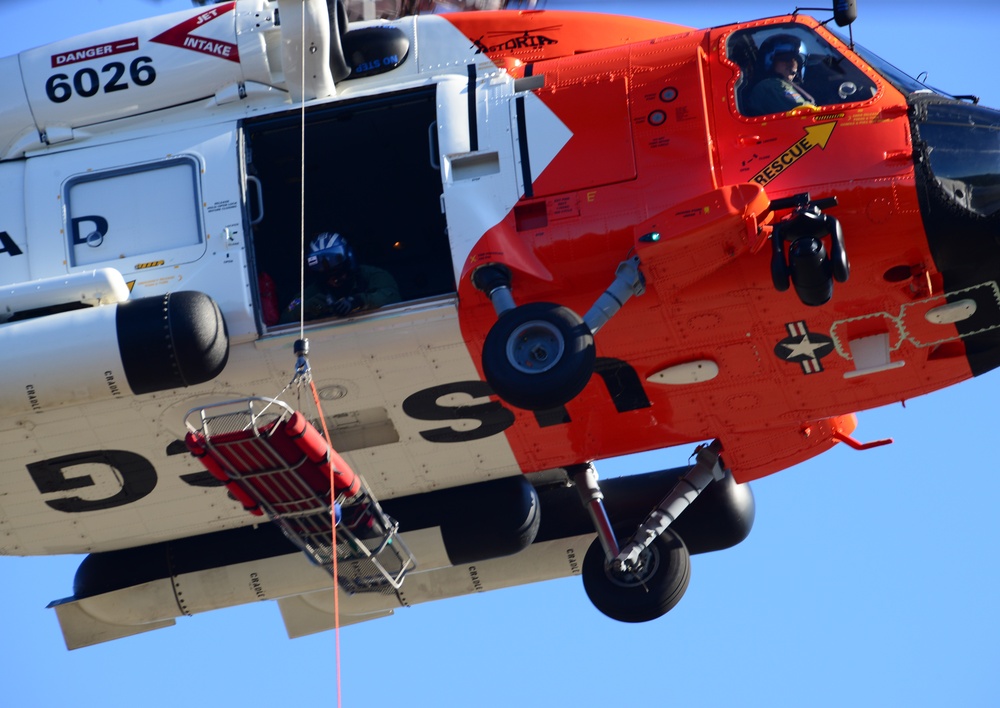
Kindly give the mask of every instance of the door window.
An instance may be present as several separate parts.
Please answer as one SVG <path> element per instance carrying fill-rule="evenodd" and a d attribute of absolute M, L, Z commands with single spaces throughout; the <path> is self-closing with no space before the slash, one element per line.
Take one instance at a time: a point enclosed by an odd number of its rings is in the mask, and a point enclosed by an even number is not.
<path fill-rule="evenodd" d="M 66 181 L 64 191 L 70 267 L 90 266 L 153 253 L 165 264 L 192 260 L 204 253 L 204 245 L 199 184 L 199 162 L 193 157 L 183 156 L 160 161 L 75 176 Z"/>

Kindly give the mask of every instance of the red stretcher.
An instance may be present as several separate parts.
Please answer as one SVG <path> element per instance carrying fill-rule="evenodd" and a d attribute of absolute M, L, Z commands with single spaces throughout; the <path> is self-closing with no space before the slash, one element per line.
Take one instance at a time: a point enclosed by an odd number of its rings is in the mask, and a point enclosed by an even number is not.
<path fill-rule="evenodd" d="M 416 566 L 414 558 L 398 536 L 398 524 L 385 514 L 363 481 L 300 412 L 275 399 L 247 398 L 192 410 L 185 417 L 188 432 L 184 440 L 189 450 L 247 511 L 256 516 L 265 515 L 280 526 L 285 535 L 315 563 L 333 573 L 333 518 L 338 522 L 336 535 L 337 581 L 348 592 L 393 592 L 399 589 L 407 571 Z"/>

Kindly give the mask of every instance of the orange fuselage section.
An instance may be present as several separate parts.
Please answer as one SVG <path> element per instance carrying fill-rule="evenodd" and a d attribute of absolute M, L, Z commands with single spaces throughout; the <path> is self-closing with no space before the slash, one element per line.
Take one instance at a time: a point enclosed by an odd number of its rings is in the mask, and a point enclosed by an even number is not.
<path fill-rule="evenodd" d="M 925 233 L 918 198 L 906 97 L 813 20 L 802 16 L 699 31 L 635 20 L 631 25 L 623 20 L 549 12 L 454 17 L 452 21 L 494 61 L 519 77 L 537 77 L 531 89 L 573 135 L 541 174 L 532 174 L 519 203 L 474 248 L 459 284 L 461 322 L 470 350 L 477 353 L 496 317 L 488 299 L 471 285 L 470 273 L 485 263 L 503 262 L 513 270 L 512 292 L 517 302 L 555 301 L 583 315 L 608 285 L 619 263 L 634 253 L 640 257 L 647 292 L 633 299 L 596 335 L 597 370 L 582 394 L 560 409 L 532 413 L 514 409 L 516 422 L 505 431 L 524 470 L 540 470 L 580 461 L 714 438 L 724 442 L 726 461 L 741 482 L 771 473 L 829 449 L 836 434 L 853 430 L 853 412 L 911 398 L 972 376 L 957 326 L 927 314 L 949 301 Z M 750 114 L 741 95 L 749 72 L 734 58 L 732 37 L 796 24 L 840 53 L 870 97 L 760 116 Z M 768 206 L 775 200 L 807 192 L 813 200 L 835 197 L 838 205 L 825 209 L 842 227 L 851 269 L 848 282 L 836 283 L 832 299 L 821 306 L 804 305 L 793 291 L 778 292 L 772 280 L 770 234 L 791 212 Z M 527 121 L 517 140 L 546 141 L 545 133 Z"/>

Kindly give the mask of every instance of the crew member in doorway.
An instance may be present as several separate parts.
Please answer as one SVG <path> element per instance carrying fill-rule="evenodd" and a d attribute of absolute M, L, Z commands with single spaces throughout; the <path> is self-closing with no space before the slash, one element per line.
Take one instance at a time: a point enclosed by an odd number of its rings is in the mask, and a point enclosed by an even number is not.
<path fill-rule="evenodd" d="M 803 77 L 806 58 L 806 49 L 804 43 L 798 38 L 789 34 L 780 34 L 768 38 L 761 46 L 760 53 L 763 58 L 764 77 L 753 89 L 749 98 L 753 116 L 784 112 L 801 107 L 812 107 L 816 105 L 814 98 L 799 85 Z"/>
<path fill-rule="evenodd" d="M 357 263 L 353 249 L 340 233 L 323 232 L 311 241 L 306 260 L 307 269 L 315 275 L 315 281 L 306 287 L 302 300 L 297 298 L 291 302 L 282 317 L 283 322 L 299 321 L 301 308 L 305 320 L 332 317 L 346 317 L 357 312 L 376 309 L 400 301 L 399 289 L 395 279 L 384 269 Z"/>

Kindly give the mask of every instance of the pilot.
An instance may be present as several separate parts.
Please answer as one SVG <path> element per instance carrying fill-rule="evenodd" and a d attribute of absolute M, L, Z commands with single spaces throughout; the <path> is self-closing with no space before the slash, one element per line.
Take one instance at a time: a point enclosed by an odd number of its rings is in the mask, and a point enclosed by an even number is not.
<path fill-rule="evenodd" d="M 375 309 L 400 301 L 399 289 L 395 280 L 387 271 L 373 266 L 358 264 L 353 249 L 340 233 L 324 232 L 315 237 L 310 244 L 306 260 L 306 267 L 317 276 L 317 280 L 305 288 L 302 300 L 295 298 L 280 319 L 284 322 L 298 321 L 300 316 L 300 306 L 304 302 L 302 309 L 305 320 L 329 317 L 346 317 L 356 312 Z"/>
<path fill-rule="evenodd" d="M 800 107 L 815 107 L 816 103 L 812 96 L 798 84 L 802 81 L 806 56 L 805 44 L 798 38 L 789 34 L 780 34 L 767 38 L 760 47 L 760 53 L 763 58 L 764 78 L 752 89 L 749 99 L 752 115 L 761 115 L 784 112 Z"/>

